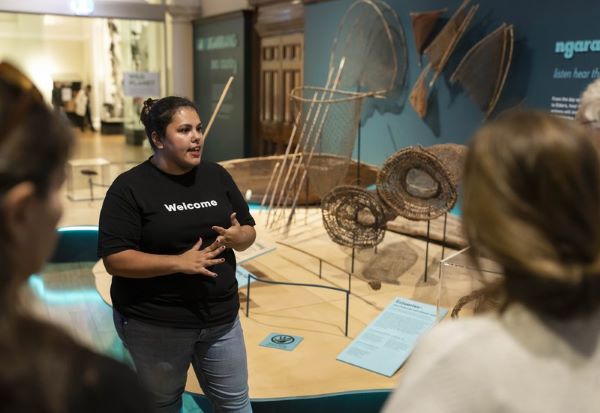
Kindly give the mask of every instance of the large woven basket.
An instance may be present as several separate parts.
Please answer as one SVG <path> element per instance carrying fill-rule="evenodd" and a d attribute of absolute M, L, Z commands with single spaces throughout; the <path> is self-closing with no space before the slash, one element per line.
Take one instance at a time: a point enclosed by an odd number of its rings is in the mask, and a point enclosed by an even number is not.
<path fill-rule="evenodd" d="M 412 146 L 400 150 L 388 158 L 381 169 L 377 179 L 377 190 L 380 197 L 388 207 L 402 217 L 413 220 L 429 220 L 442 215 L 450 210 L 455 205 L 457 198 L 457 192 L 451 175 L 439 159 L 434 155 L 420 146 Z"/>

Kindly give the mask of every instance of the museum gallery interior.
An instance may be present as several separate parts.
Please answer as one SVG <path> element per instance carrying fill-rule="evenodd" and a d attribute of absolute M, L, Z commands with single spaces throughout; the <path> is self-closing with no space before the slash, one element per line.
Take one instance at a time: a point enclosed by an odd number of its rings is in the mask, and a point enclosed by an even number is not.
<path fill-rule="evenodd" d="M 172 95 L 186 97 L 196 104 L 206 137 L 201 159 L 219 164 L 231 175 L 256 222 L 256 241 L 249 249 L 236 253 L 236 277 L 248 364 L 249 394 L 254 412 L 378 412 L 403 377 L 403 368 L 420 338 L 433 327 L 488 311 L 495 305 L 477 292 L 502 276 L 502 268 L 484 256 L 475 264 L 461 226 L 462 178 L 469 140 L 477 130 L 503 112 L 520 107 L 533 108 L 562 118 L 575 119 L 581 94 L 599 75 L 600 39 L 596 29 L 600 11 L 587 2 L 462 0 L 170 0 L 0 0 L 0 60 L 11 62 L 31 78 L 53 110 L 71 124 L 77 140 L 67 164 L 57 250 L 43 270 L 30 276 L 24 291 L 30 311 L 63 328 L 86 346 L 133 367 L 133 360 L 114 329 L 110 289 L 112 278 L 97 253 L 99 215 L 109 187 L 119 175 L 148 159 L 154 153 L 139 117 L 146 99 Z M 191 367 L 182 400 L 185 413 L 213 411 Z M 202 209 L 209 204 L 180 203 L 164 206 L 175 210 Z"/>

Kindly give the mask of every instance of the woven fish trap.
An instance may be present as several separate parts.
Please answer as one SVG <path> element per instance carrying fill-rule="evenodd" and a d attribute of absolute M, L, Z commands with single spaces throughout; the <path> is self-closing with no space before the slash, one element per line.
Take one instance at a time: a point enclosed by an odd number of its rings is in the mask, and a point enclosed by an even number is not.
<path fill-rule="evenodd" d="M 297 128 L 302 144 L 301 152 L 305 154 L 302 159 L 303 166 L 307 171 L 310 189 L 322 197 L 336 186 L 343 184 L 349 168 L 356 138 L 364 98 L 373 95 L 372 93 L 357 93 L 317 87 L 303 86 L 292 90 L 289 95 L 295 103 L 299 105 L 303 115 Z"/>
<path fill-rule="evenodd" d="M 449 211 L 455 205 L 457 198 L 457 191 L 450 174 L 438 158 L 420 146 L 411 146 L 398 151 L 386 160 L 377 178 L 377 191 L 380 197 L 387 206 L 399 215 L 410 220 L 428 220 L 436 218 Z"/>
<path fill-rule="evenodd" d="M 376 246 L 383 240 L 385 233 L 386 214 L 380 201 L 376 195 L 360 187 L 354 186 L 338 186 L 331 191 L 323 198 L 321 206 L 324 226 L 331 239 L 337 244 L 349 247 L 367 248 Z"/>

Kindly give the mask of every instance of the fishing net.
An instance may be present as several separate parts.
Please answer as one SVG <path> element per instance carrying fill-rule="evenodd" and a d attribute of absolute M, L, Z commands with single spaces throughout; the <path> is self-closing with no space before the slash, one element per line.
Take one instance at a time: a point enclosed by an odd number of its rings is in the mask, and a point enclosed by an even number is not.
<path fill-rule="evenodd" d="M 468 7 L 470 0 L 465 0 L 437 35 L 423 52 L 428 57 L 429 62 L 420 74 L 416 83 L 411 92 L 409 100 L 421 118 L 425 117 L 427 109 L 427 99 L 429 91 L 443 70 L 447 62 L 467 28 L 470 24 L 479 6 L 477 5 Z M 430 68 L 433 68 L 433 76 L 427 85 L 426 78 Z"/>
<path fill-rule="evenodd" d="M 486 119 L 493 112 L 502 91 L 512 60 L 514 37 L 514 26 L 503 23 L 494 31 L 482 39 L 470 49 L 460 62 L 450 79 L 452 83 L 459 82 L 478 106 L 485 114 Z"/>
<path fill-rule="evenodd" d="M 453 207 L 457 198 L 457 193 L 450 174 L 438 158 L 420 146 L 412 146 L 400 150 L 388 158 L 384 164 L 378 176 L 377 183 L 377 190 L 381 200 L 398 215 L 411 220 L 429 220 L 442 215 Z"/>
<path fill-rule="evenodd" d="M 375 96 L 381 97 L 397 85 L 397 78 L 401 78 L 403 84 L 407 68 L 407 56 L 404 32 L 397 15 L 393 9 L 383 1 L 360 0 L 353 3 L 346 11 L 338 27 L 338 31 L 331 48 L 329 67 L 330 74 L 336 74 L 332 84 L 325 88 L 307 86 L 295 89 L 291 93 L 291 98 L 302 107 L 302 112 L 314 114 L 306 121 L 310 124 L 315 123 L 320 126 L 306 136 L 309 140 L 307 153 L 314 149 L 314 157 L 306 157 L 307 168 L 310 184 L 321 197 L 341 183 L 346 175 L 354 148 L 364 98 Z"/>
<path fill-rule="evenodd" d="M 465 0 L 436 37 L 424 51 L 428 57 L 430 63 L 438 74 L 443 70 L 448 60 L 466 29 L 472 20 L 478 8 L 478 5 L 467 8 L 470 0 Z"/>
<path fill-rule="evenodd" d="M 422 53 L 433 30 L 441 15 L 448 10 L 445 8 L 441 9 L 423 12 L 411 12 L 410 15 L 411 23 L 416 50 L 419 55 L 419 64 L 420 62 Z"/>
<path fill-rule="evenodd" d="M 423 119 L 427 112 L 427 105 L 429 90 L 426 83 L 427 76 L 432 65 L 427 65 L 421 72 L 414 86 L 409 97 L 409 100 L 412 106 L 419 116 Z"/>
<path fill-rule="evenodd" d="M 321 206 L 324 226 L 328 234 L 333 241 L 343 246 L 364 248 L 377 246 L 383 239 L 385 234 L 386 212 L 376 195 L 360 187 L 354 186 L 338 186 L 332 190 L 323 198 Z"/>
<path fill-rule="evenodd" d="M 407 56 L 406 43 L 404 31 L 397 14 L 386 2 L 378 0 L 360 0 L 354 2 L 346 11 L 340 22 L 330 53 L 329 68 L 334 70 L 339 67 L 340 62 L 345 58 L 345 66 L 337 88 L 347 91 L 354 91 L 375 94 L 385 94 L 395 87 L 397 78 L 404 79 L 407 68 Z"/>
<path fill-rule="evenodd" d="M 293 89 L 289 96 L 299 107 L 299 114 L 286 151 L 286 158 L 277 172 L 272 191 L 272 197 L 291 200 L 290 220 L 293 214 L 299 192 L 307 189 L 306 180 L 310 189 L 322 197 L 343 181 L 347 174 L 355 144 L 362 107 L 363 99 L 370 97 L 383 97 L 394 88 L 404 84 L 407 67 L 407 50 L 404 32 L 397 14 L 387 3 L 379 0 L 357 0 L 349 6 L 341 20 L 331 50 L 327 81 L 324 87 L 305 86 Z M 286 203 L 276 201 L 268 204 L 278 208 Z M 289 192 L 296 194 L 288 196 L 278 195 Z"/>

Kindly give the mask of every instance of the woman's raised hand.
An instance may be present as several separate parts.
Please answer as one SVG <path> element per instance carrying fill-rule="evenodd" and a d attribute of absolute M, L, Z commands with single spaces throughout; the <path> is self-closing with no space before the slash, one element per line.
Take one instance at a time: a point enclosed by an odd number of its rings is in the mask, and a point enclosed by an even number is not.
<path fill-rule="evenodd" d="M 235 212 L 230 215 L 231 226 L 227 229 L 219 226 L 213 226 L 212 229 L 219 234 L 217 238 L 221 245 L 231 248 L 235 247 L 242 240 L 243 234 L 241 228 L 241 226 L 236 217 L 236 213 Z"/>
<path fill-rule="evenodd" d="M 200 249 L 202 242 L 201 237 L 190 249 L 179 255 L 180 261 L 180 272 L 187 274 L 199 274 L 211 277 L 215 277 L 218 275 L 207 268 L 224 262 L 225 258 L 215 258 L 223 252 L 226 248 L 218 239 L 210 245 L 203 249 Z"/>

